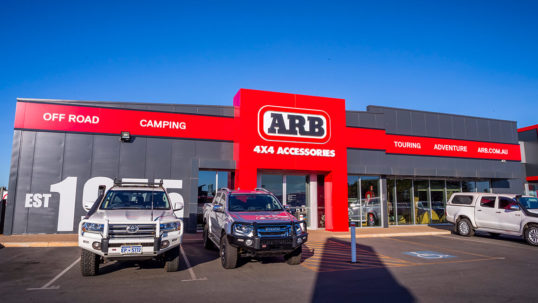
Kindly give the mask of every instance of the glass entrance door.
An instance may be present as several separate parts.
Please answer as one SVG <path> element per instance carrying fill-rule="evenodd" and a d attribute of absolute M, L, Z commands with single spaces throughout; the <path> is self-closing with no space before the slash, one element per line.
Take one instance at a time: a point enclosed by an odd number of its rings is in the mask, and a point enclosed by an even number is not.
<path fill-rule="evenodd" d="M 290 208 L 292 214 L 300 220 L 307 220 L 307 222 L 310 222 L 309 217 L 310 199 L 307 199 L 307 176 L 301 175 L 285 175 L 286 193 L 286 203 Z"/>
<path fill-rule="evenodd" d="M 284 175 L 280 174 L 264 174 L 259 175 L 259 185 L 264 188 L 272 192 L 283 204 L 288 206 L 292 214 L 300 220 L 306 220 L 308 228 L 324 227 L 324 207 L 319 210 L 318 205 L 323 205 L 323 190 L 319 196 L 319 188 L 320 186 L 319 179 L 323 180 L 323 176 L 311 175 L 288 174 Z"/>

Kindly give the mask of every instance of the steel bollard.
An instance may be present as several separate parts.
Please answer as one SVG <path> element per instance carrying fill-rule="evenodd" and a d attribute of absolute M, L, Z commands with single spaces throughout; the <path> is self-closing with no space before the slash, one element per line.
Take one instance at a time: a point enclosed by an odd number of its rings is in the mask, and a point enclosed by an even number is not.
<path fill-rule="evenodd" d="M 357 263 L 356 256 L 356 229 L 355 231 L 356 225 L 354 222 L 351 222 L 350 226 L 351 236 L 351 263 Z"/>

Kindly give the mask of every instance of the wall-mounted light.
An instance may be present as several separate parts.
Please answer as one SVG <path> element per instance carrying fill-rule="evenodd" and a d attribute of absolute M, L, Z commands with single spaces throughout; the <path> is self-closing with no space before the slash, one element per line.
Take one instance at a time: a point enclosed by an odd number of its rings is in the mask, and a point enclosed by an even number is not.
<path fill-rule="evenodd" d="M 126 131 L 121 131 L 120 140 L 123 142 L 129 142 L 131 141 L 131 137 L 130 132 Z"/>

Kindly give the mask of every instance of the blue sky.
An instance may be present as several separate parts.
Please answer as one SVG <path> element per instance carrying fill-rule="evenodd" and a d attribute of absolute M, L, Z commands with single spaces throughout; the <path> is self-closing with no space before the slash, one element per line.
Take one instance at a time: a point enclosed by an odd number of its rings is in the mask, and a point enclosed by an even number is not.
<path fill-rule="evenodd" d="M 537 124 L 538 82 L 538 2 L 534 1 L 273 1 L 24 1 L 3 0 L 0 4 L 0 101 L 4 118 L 0 120 L 0 138 L 5 147 L 0 150 L 0 186 L 8 183 L 16 97 L 110 101 L 121 101 L 231 105 L 233 96 L 239 88 L 246 88 L 344 98 L 348 110 L 363 110 L 370 104 L 512 120 L 517 121 L 519 127 Z"/>

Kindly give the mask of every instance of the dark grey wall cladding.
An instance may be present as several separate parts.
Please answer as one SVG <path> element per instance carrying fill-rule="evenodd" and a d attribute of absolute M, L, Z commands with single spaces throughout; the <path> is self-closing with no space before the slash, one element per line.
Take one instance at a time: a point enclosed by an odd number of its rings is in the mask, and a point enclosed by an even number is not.
<path fill-rule="evenodd" d="M 532 129 L 522 132 L 518 132 L 518 137 L 519 141 L 532 142 L 537 142 L 538 140 L 538 132 L 536 129 Z"/>
<path fill-rule="evenodd" d="M 437 177 L 472 178 L 522 178 L 524 173 L 522 164 L 518 162 L 507 161 L 503 162 L 496 160 L 473 159 L 430 157 L 407 155 L 403 155 L 387 154 L 383 151 L 348 149 L 347 155 L 348 167 L 348 174 L 366 174 L 412 176 Z"/>
<path fill-rule="evenodd" d="M 375 106 L 367 106 L 368 112 L 383 114 L 384 124 L 382 128 L 386 129 L 387 133 L 414 136 L 420 136 L 467 140 L 517 144 L 518 140 L 517 135 L 517 127 L 516 122 L 510 121 L 446 114 L 385 107 Z"/>
<path fill-rule="evenodd" d="M 24 100 L 59 104 L 74 105 L 87 106 L 106 107 L 128 109 L 132 109 L 154 111 L 160 111 L 176 113 L 198 114 L 219 116 L 234 117 L 233 106 L 203 105 L 173 104 L 146 103 L 124 102 L 106 102 L 88 101 L 66 100 L 39 100 L 19 98 L 18 101 L 26 101 Z"/>
<path fill-rule="evenodd" d="M 350 127 L 358 127 L 369 128 L 384 129 L 385 125 L 384 124 L 384 115 L 381 113 L 373 113 L 362 111 L 346 111 L 346 125 Z"/>
<path fill-rule="evenodd" d="M 179 188 L 168 188 L 169 193 L 179 193 L 185 202 L 184 216 L 188 231 L 195 231 L 196 224 L 198 169 L 235 169 L 233 158 L 233 143 L 224 142 L 136 137 L 129 143 L 122 143 L 117 136 L 25 131 L 16 130 L 14 135 L 12 161 L 9 184 L 10 192 L 7 213 L 8 222 L 5 226 L 5 233 L 72 233 L 77 231 L 79 220 L 85 213 L 83 206 L 83 196 L 98 185 L 84 187 L 97 177 L 116 178 L 163 179 L 179 181 Z M 60 209 L 67 211 L 65 216 L 59 216 Z M 47 194 L 50 198 L 44 199 Z"/>

